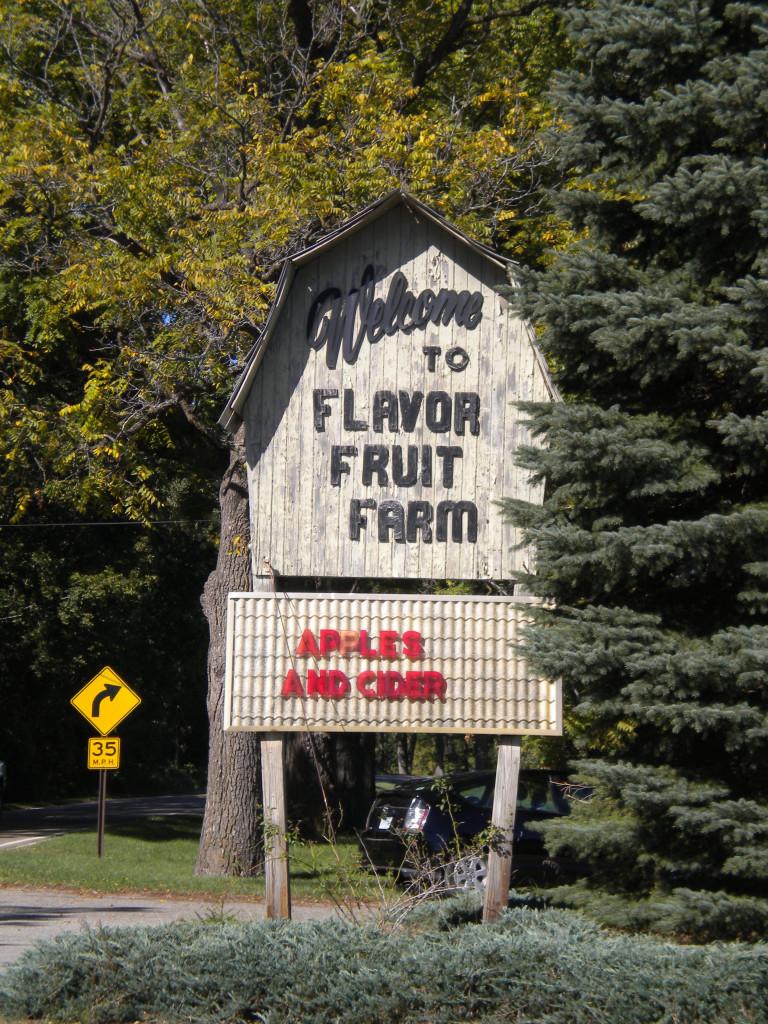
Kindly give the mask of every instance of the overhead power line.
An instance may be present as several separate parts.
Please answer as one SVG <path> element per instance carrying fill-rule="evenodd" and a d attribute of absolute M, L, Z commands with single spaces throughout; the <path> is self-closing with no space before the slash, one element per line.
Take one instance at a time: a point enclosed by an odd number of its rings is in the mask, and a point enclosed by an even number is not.
<path fill-rule="evenodd" d="M 123 526 L 146 527 L 160 525 L 214 525 L 212 521 L 208 519 L 201 520 L 165 520 L 141 521 L 127 520 L 79 522 L 28 523 L 0 524 L 0 529 L 29 529 L 102 527 Z"/>

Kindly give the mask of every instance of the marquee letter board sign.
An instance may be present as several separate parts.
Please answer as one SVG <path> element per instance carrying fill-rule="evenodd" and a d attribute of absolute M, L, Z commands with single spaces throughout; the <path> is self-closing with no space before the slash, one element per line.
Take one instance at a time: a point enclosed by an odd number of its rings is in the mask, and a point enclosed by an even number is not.
<path fill-rule="evenodd" d="M 507 579 L 534 557 L 503 517 L 497 501 L 511 497 L 540 502 L 541 491 L 514 462 L 515 448 L 531 441 L 515 402 L 550 400 L 556 395 L 530 329 L 513 311 L 500 289 L 509 286 L 507 261 L 473 241 L 410 196 L 394 192 L 316 244 L 286 262 L 272 310 L 221 420 L 229 428 L 245 421 L 254 572 L 262 576 L 264 559 L 282 576 L 480 580 Z"/>
<path fill-rule="evenodd" d="M 224 717 L 226 729 L 268 731 L 442 732 L 558 735 L 562 732 L 560 684 L 531 676 L 517 646 L 530 599 L 388 595 L 290 594 L 229 594 L 227 622 L 227 658 Z"/>

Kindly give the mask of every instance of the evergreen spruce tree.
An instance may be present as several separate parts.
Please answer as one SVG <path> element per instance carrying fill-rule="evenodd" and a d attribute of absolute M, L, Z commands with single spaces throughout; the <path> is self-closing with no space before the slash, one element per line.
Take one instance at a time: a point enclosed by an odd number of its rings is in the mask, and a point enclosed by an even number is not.
<path fill-rule="evenodd" d="M 761 3 L 726 3 L 719 0 L 598 0 L 569 14 L 570 34 L 579 54 L 576 70 L 559 77 L 557 97 L 564 127 L 557 142 L 564 167 L 578 178 L 556 201 L 581 238 L 541 272 L 524 276 L 522 308 L 540 326 L 542 343 L 566 399 L 561 405 L 526 407 L 543 447 L 522 452 L 522 464 L 548 481 L 547 500 L 541 509 L 510 501 L 509 514 L 538 545 L 537 570 L 523 581 L 530 590 L 555 602 L 528 636 L 530 655 L 539 671 L 562 677 L 572 715 L 572 737 L 597 785 L 598 798 L 546 834 L 550 851 L 570 847 L 593 868 L 588 881 L 556 891 L 559 901 L 589 909 L 614 925 L 642 925 L 692 936 L 752 937 L 768 926 L 768 443 L 768 9 Z"/>

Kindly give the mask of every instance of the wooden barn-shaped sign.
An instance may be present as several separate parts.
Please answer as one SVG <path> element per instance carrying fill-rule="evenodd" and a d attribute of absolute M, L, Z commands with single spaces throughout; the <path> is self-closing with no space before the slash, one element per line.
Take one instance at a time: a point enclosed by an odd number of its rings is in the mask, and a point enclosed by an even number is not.
<path fill-rule="evenodd" d="M 497 504 L 508 496 L 540 502 L 541 491 L 514 462 L 515 448 L 531 441 L 515 403 L 552 400 L 557 396 L 529 325 L 517 316 L 504 293 L 510 283 L 510 262 L 471 239 L 412 196 L 395 191 L 285 263 L 273 307 L 220 421 L 231 429 L 245 421 L 254 573 L 263 576 L 265 560 L 282 577 L 504 580 L 533 560 Z"/>

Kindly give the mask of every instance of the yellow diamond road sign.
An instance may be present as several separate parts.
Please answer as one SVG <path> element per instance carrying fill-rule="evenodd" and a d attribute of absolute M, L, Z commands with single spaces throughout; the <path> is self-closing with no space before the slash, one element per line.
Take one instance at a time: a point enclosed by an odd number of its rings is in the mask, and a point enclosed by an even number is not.
<path fill-rule="evenodd" d="M 141 703 L 141 699 L 117 674 L 112 668 L 105 667 L 95 676 L 69 701 L 97 730 L 102 736 L 106 736 Z"/>

